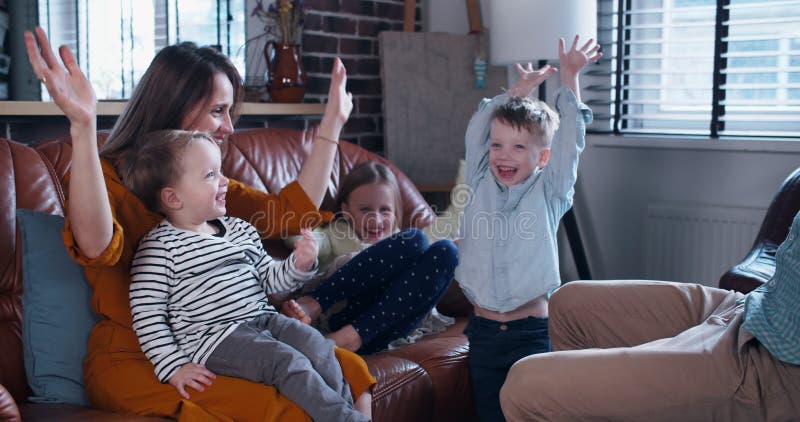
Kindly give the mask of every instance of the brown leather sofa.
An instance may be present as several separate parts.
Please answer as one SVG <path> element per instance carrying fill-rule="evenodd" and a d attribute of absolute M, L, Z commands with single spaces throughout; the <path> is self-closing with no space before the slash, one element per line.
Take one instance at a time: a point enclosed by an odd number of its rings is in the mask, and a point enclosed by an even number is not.
<path fill-rule="evenodd" d="M 35 420 L 149 420 L 140 416 L 114 414 L 75 405 L 31 403 L 26 398 L 31 394 L 24 371 L 21 333 L 22 303 L 22 280 L 18 229 L 15 218 L 15 208 L 23 208 L 63 215 L 65 185 L 61 181 L 71 165 L 71 147 L 68 139 L 55 139 L 32 147 L 2 139 L 0 143 L 0 192 L 5 202 L 0 223 L 0 245 L 2 261 L 0 265 L 0 421 Z M 437 307 L 442 313 L 458 317 L 458 322 L 445 332 L 430 336 L 416 344 L 364 357 L 378 382 L 373 394 L 373 416 L 375 421 L 468 421 L 474 419 L 474 408 L 467 365 L 468 342 L 463 335 L 464 318 L 472 308 L 454 284 Z M 255 129 L 236 133 L 223 148 L 223 170 L 227 175 L 259 189 L 275 192 L 296 178 L 303 161 L 312 147 L 300 131 L 283 129 Z M 425 227 L 435 215 L 408 178 L 392 166 L 398 176 L 404 208 L 404 226 Z M 341 177 L 357 163 L 367 160 L 385 161 L 380 157 L 354 145 L 342 141 L 336 157 L 328 195 L 321 208 L 330 210 Z M 274 256 L 285 256 L 289 252 L 280 241 L 267 241 L 266 247 Z"/>

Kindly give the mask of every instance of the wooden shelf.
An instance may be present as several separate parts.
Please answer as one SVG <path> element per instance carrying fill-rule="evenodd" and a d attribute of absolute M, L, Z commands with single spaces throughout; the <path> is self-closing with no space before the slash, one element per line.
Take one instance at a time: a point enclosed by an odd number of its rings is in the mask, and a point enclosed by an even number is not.
<path fill-rule="evenodd" d="M 317 103 L 299 103 L 295 104 L 275 103 L 257 103 L 247 102 L 243 104 L 241 116 L 261 116 L 292 115 L 296 116 L 309 115 L 323 115 L 325 105 Z M 64 116 L 61 111 L 53 102 L 27 101 L 0 101 L 0 116 Z M 97 116 L 118 116 L 127 103 L 123 101 L 100 101 L 97 105 Z"/>
<path fill-rule="evenodd" d="M 281 115 L 322 115 L 324 112 L 325 104 L 317 103 L 297 103 L 293 104 L 285 103 L 263 103 L 245 102 L 242 107 L 241 116 L 258 116 Z"/>
<path fill-rule="evenodd" d="M 451 192 L 455 185 L 454 183 L 419 183 L 415 185 L 421 193 L 435 193 L 442 192 L 447 193 Z"/>

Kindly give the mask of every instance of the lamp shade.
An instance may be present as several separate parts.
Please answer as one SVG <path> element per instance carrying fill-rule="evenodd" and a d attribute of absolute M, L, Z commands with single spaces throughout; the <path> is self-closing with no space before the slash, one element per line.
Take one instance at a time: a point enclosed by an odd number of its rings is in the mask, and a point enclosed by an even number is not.
<path fill-rule="evenodd" d="M 595 0 L 491 0 L 489 6 L 490 62 L 495 65 L 505 65 L 521 62 L 558 58 L 558 39 L 563 37 L 569 49 L 573 38 L 578 33 L 581 37 L 581 44 L 591 38 L 596 38 L 597 26 L 597 5 Z"/>

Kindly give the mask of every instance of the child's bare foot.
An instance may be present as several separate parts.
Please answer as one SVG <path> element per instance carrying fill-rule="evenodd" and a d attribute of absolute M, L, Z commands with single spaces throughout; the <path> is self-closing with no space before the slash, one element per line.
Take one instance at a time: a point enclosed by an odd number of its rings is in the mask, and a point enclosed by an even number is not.
<path fill-rule="evenodd" d="M 361 337 L 352 325 L 347 325 L 339 330 L 329 334 L 326 337 L 333 340 L 336 346 L 354 352 L 358 350 L 363 344 Z"/>
<path fill-rule="evenodd" d="M 304 310 L 297 302 L 296 300 L 290 299 L 283 303 L 281 307 L 281 313 L 291 318 L 296 319 L 300 321 L 305 324 L 309 324 L 313 321 Z"/>
<path fill-rule="evenodd" d="M 289 300 L 284 303 L 281 308 L 281 312 L 285 315 L 298 320 L 304 323 L 309 324 L 318 318 L 321 313 L 321 306 L 317 300 L 310 296 L 303 296 L 295 300 Z"/>

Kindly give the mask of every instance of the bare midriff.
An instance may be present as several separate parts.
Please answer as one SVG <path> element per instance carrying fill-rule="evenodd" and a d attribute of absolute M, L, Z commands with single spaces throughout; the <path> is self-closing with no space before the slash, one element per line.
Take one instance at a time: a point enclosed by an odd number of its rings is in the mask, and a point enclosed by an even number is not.
<path fill-rule="evenodd" d="M 528 302 L 509 312 L 501 312 L 489 310 L 476 305 L 474 312 L 476 316 L 501 322 L 505 322 L 522 319 L 529 317 L 544 318 L 548 318 L 548 301 L 546 295 L 542 295 Z"/>

